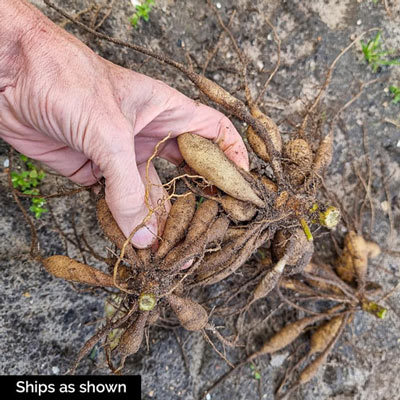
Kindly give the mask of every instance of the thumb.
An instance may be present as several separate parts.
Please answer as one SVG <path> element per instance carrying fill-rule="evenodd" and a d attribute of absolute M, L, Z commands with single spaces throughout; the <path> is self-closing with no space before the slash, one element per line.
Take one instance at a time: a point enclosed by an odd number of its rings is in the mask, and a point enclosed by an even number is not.
<path fill-rule="evenodd" d="M 107 130 L 107 137 L 113 140 L 106 140 L 102 143 L 101 148 L 93 159 L 100 168 L 105 178 L 106 187 L 105 191 L 107 203 L 114 218 L 122 231 L 127 238 L 134 230 L 145 221 L 146 225 L 140 228 L 134 235 L 131 242 L 138 248 L 144 248 L 149 246 L 156 240 L 157 234 L 157 216 L 153 214 L 147 222 L 145 219 L 149 214 L 149 210 L 145 203 L 145 188 L 139 173 L 136 161 L 133 134 L 124 130 L 126 133 L 121 133 L 121 129 L 113 131 Z"/>

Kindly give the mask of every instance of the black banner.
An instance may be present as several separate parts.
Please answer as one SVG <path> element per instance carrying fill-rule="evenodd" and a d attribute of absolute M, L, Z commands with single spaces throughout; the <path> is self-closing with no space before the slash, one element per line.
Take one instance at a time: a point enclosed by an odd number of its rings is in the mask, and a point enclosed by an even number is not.
<path fill-rule="evenodd" d="M 0 385 L 3 398 L 15 400 L 47 400 L 51 399 L 56 400 L 60 399 L 93 400 L 101 400 L 105 399 L 114 400 L 141 400 L 141 376 L 135 376 L 71 376 L 24 376 L 0 376 Z"/>

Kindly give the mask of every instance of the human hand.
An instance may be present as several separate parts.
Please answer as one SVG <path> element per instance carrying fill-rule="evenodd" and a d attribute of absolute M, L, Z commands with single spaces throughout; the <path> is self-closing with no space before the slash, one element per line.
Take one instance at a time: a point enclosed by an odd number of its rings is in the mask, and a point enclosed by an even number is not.
<path fill-rule="evenodd" d="M 248 170 L 248 155 L 241 138 L 229 120 L 222 114 L 206 106 L 197 103 L 163 83 L 116 65 L 101 58 L 77 39 L 59 28 L 23 0 L 7 0 L 5 10 L 0 11 L 0 46 L 6 35 L 1 27 L 3 18 L 17 18 L 20 35 L 14 47 L 0 53 L 0 136 L 20 152 L 49 166 L 78 184 L 92 185 L 103 175 L 106 183 L 106 200 L 114 217 L 124 234 L 128 236 L 149 212 L 144 204 L 145 188 L 145 173 L 147 161 L 153 153 L 155 145 L 170 133 L 170 139 L 161 145 L 158 155 L 177 165 L 183 160 L 177 145 L 176 137 L 183 132 L 193 132 L 215 141 L 232 161 Z M 137 247 L 145 247 L 153 243 L 163 218 L 154 216 L 147 225 L 135 234 L 132 241 Z M 151 183 L 150 202 L 154 208 L 164 194 L 160 180 L 154 168 L 151 164 L 148 177 Z M 27 28 L 20 19 L 35 22 L 33 27 Z"/>

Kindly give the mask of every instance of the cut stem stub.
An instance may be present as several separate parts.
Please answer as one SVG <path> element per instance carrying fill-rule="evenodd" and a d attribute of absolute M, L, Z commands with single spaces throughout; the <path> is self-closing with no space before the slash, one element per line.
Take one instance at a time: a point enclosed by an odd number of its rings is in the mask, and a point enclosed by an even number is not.
<path fill-rule="evenodd" d="M 142 293 L 139 297 L 139 302 L 138 300 L 139 308 L 142 311 L 150 311 L 155 307 L 157 303 L 156 296 L 152 293 Z"/>
<path fill-rule="evenodd" d="M 386 317 L 387 313 L 388 310 L 384 307 L 372 301 L 364 301 L 362 304 L 362 309 L 374 315 L 378 318 L 383 319 Z"/>
<path fill-rule="evenodd" d="M 332 229 L 336 227 L 340 221 L 340 217 L 341 217 L 339 209 L 333 206 L 329 206 L 325 211 L 319 213 L 319 221 L 321 225 L 328 228 L 328 229 Z"/>

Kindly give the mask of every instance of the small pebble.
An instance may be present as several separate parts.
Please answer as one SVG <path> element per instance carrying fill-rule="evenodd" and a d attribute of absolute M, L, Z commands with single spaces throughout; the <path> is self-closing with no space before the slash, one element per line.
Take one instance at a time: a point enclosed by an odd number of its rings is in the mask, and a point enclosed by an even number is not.
<path fill-rule="evenodd" d="M 149 397 L 153 397 L 154 395 L 154 391 L 150 391 L 148 394 Z"/>
<path fill-rule="evenodd" d="M 221 75 L 217 73 L 213 75 L 213 80 L 216 81 L 220 80 L 221 76 Z"/>
<path fill-rule="evenodd" d="M 206 400 L 211 400 L 211 395 L 208 393 L 206 396 Z"/>
<path fill-rule="evenodd" d="M 216 4 L 216 8 L 221 9 L 222 6 L 220 2 L 217 2 Z"/>
<path fill-rule="evenodd" d="M 381 203 L 381 207 L 384 212 L 387 213 L 389 209 L 389 205 L 388 201 L 382 201 Z"/>
<path fill-rule="evenodd" d="M 4 168 L 8 168 L 9 166 L 9 159 L 8 158 L 4 160 L 3 165 Z"/>
<path fill-rule="evenodd" d="M 396 145 L 397 148 L 400 148 L 400 140 L 399 140 Z"/>
<path fill-rule="evenodd" d="M 358 19 L 356 23 L 358 24 L 356 25 L 361 25 L 362 24 L 362 20 L 360 19 L 359 20 Z"/>
<path fill-rule="evenodd" d="M 271 356 L 270 365 L 274 367 L 280 367 L 288 356 L 289 353 L 287 352 L 285 353 Z"/>
<path fill-rule="evenodd" d="M 55 366 L 53 367 L 52 368 L 52 373 L 56 375 L 57 375 L 61 372 L 60 371 L 59 367 Z"/>

